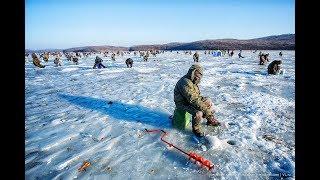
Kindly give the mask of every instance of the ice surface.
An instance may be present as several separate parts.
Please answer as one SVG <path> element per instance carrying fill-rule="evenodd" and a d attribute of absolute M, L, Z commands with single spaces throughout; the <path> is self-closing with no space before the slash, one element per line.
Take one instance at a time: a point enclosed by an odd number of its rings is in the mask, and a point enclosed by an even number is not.
<path fill-rule="evenodd" d="M 172 129 L 169 117 L 174 111 L 173 90 L 176 82 L 185 74 L 193 63 L 192 55 L 188 55 L 174 51 L 160 54 L 146 62 L 138 56 L 134 57 L 133 53 L 122 56 L 116 56 L 116 61 L 111 61 L 110 55 L 102 58 L 107 69 L 92 69 L 95 55 L 80 59 L 78 66 L 62 57 L 62 67 L 55 67 L 52 59 L 42 63 L 47 66 L 43 69 L 36 68 L 32 63 L 31 57 L 26 58 L 25 71 L 25 179 L 129 179 L 200 179 L 266 179 L 279 176 L 280 173 L 290 175 L 294 178 L 295 168 L 295 65 L 295 51 L 283 51 L 283 58 L 278 56 L 279 51 L 264 51 L 270 53 L 270 60 L 282 59 L 285 75 L 267 75 L 267 65 L 259 66 L 258 54 L 251 51 L 241 51 L 245 58 L 213 57 L 199 50 L 200 63 L 204 68 L 204 74 L 200 87 L 201 93 L 211 98 L 215 106 L 217 119 L 227 124 L 225 129 L 208 128 L 203 124 L 203 129 L 214 137 L 212 147 L 200 147 L 193 139 L 191 131 L 183 132 Z M 160 142 L 160 134 L 144 133 L 144 129 L 163 129 L 169 133 L 166 139 L 186 151 L 193 151 L 212 161 L 215 165 L 214 172 L 209 172 L 192 163 L 182 154 Z M 86 171 L 77 172 L 84 161 L 88 161 L 92 164 Z M 134 61 L 133 68 L 127 68 L 124 62 L 130 56 Z"/>

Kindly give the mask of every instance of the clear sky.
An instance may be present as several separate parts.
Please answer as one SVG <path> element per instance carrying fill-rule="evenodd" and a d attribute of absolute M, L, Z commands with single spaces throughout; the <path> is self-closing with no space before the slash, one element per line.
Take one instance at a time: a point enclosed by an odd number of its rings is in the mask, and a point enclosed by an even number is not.
<path fill-rule="evenodd" d="M 173 42 L 188 42 L 207 39 L 221 39 L 225 38 L 246 39 L 282 34 L 295 33 L 295 0 L 192 0 L 25 0 L 25 49 L 65 48 L 96 45 L 130 46 L 144 44 L 159 44 Z"/>

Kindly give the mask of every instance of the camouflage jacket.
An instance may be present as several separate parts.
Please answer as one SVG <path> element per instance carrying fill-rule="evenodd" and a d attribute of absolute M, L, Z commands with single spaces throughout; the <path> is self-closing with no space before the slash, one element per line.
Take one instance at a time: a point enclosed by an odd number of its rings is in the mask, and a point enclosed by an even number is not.
<path fill-rule="evenodd" d="M 196 109 L 203 112 L 204 116 L 204 118 L 209 119 L 213 117 L 213 114 L 211 110 L 206 106 L 204 102 L 206 98 L 200 95 L 200 91 L 198 85 L 193 83 L 194 75 L 195 70 L 198 70 L 202 75 L 203 71 L 202 66 L 198 65 L 192 65 L 189 70 L 187 74 L 180 79 L 177 83 L 174 89 L 174 100 L 175 104 L 178 109 L 184 106 L 191 106 Z"/>

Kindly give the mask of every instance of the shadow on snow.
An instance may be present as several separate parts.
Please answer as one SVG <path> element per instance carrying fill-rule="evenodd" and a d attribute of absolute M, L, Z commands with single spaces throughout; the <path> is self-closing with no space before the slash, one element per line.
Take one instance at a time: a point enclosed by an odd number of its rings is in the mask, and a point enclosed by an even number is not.
<path fill-rule="evenodd" d="M 58 94 L 59 97 L 66 100 L 71 103 L 85 108 L 101 112 L 115 119 L 130 121 L 140 122 L 144 124 L 155 126 L 157 128 L 171 128 L 171 123 L 169 118 L 170 114 L 169 114 L 152 109 L 147 108 L 139 105 L 126 104 L 119 102 L 112 102 L 107 100 L 81 96 L 77 96 L 62 94 Z"/>

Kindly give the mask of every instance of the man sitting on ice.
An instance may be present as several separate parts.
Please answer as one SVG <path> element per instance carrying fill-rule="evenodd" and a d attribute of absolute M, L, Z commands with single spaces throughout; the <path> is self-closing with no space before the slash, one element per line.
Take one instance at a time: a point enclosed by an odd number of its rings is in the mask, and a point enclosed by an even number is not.
<path fill-rule="evenodd" d="M 42 65 L 39 59 L 36 54 L 37 53 L 32 53 L 33 64 L 38 67 L 40 68 L 44 68 L 45 66 L 46 65 Z"/>
<path fill-rule="evenodd" d="M 215 126 L 221 124 L 214 118 L 214 114 L 213 105 L 210 99 L 206 97 L 200 96 L 200 91 L 198 85 L 199 84 L 203 74 L 203 69 L 199 64 L 194 64 L 189 68 L 188 73 L 181 78 L 177 83 L 174 89 L 174 101 L 176 106 L 175 111 L 173 118 L 173 126 L 176 122 L 176 119 L 178 115 L 178 112 L 189 112 L 192 116 L 192 130 L 194 134 L 198 137 L 204 136 L 204 134 L 201 130 L 200 124 L 203 117 L 207 120 L 207 125 Z"/>
<path fill-rule="evenodd" d="M 271 74 L 275 75 L 279 74 L 283 74 L 283 70 L 281 68 L 282 61 L 280 60 L 275 60 L 271 62 L 268 66 L 268 74 Z"/>
<path fill-rule="evenodd" d="M 128 60 L 127 58 L 125 62 L 128 68 L 131 68 L 133 64 L 133 60 L 130 58 L 128 58 Z"/>
<path fill-rule="evenodd" d="M 102 60 L 103 61 L 100 57 L 96 56 L 95 63 L 93 67 L 93 69 L 97 68 L 98 66 L 99 70 L 101 68 L 107 68 L 102 64 Z"/>

